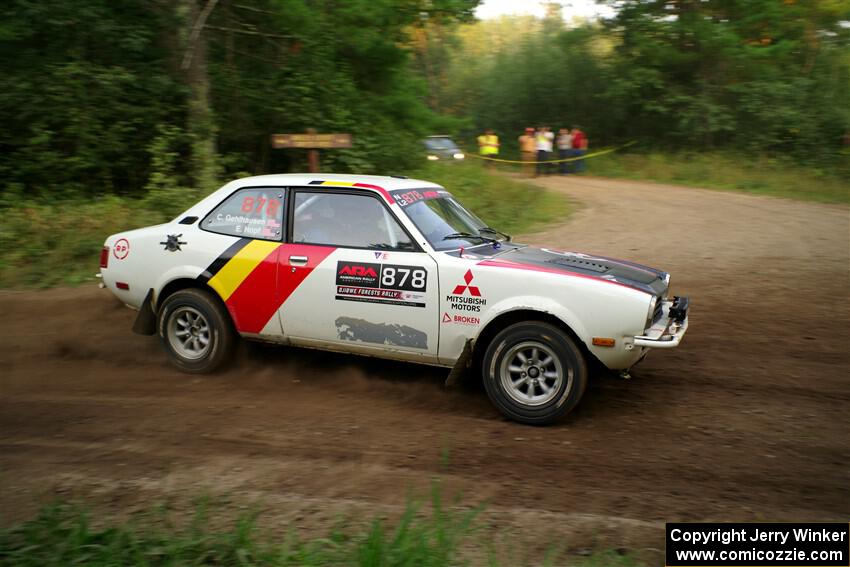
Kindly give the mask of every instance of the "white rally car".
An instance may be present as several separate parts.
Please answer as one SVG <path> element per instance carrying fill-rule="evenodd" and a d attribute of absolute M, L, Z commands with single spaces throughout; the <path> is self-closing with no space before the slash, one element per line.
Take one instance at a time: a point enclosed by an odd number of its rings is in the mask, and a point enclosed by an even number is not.
<path fill-rule="evenodd" d="M 627 371 L 652 349 L 678 346 L 688 326 L 688 298 L 668 297 L 669 275 L 663 271 L 614 259 L 516 244 L 469 212 L 440 185 L 406 178 L 316 174 L 288 174 L 244 178 L 225 185 L 169 223 L 110 235 L 100 255 L 102 284 L 128 305 L 140 310 L 133 329 L 141 334 L 158 334 L 174 365 L 192 374 L 213 371 L 227 360 L 238 337 L 451 367 L 451 377 L 470 365 L 480 366 L 488 396 L 505 416 L 524 423 L 543 424 L 559 419 L 576 406 L 586 388 L 589 362 L 597 361 L 609 369 Z"/>

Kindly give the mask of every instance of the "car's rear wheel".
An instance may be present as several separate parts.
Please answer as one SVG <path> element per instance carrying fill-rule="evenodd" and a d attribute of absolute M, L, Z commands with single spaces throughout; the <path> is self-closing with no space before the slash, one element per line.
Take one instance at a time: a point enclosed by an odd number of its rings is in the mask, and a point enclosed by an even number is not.
<path fill-rule="evenodd" d="M 579 402 L 586 388 L 588 372 L 584 356 L 569 335 L 551 324 L 534 321 L 513 324 L 497 334 L 488 346 L 483 358 L 483 376 L 485 388 L 491 400 L 503 415 L 518 422 L 535 425 L 543 425 L 553 423 L 568 414 Z"/>
<path fill-rule="evenodd" d="M 219 301 L 206 291 L 195 289 L 187 289 L 176 292 L 167 298 L 159 311 L 157 328 L 159 335 L 172 363 L 181 370 L 191 373 L 210 373 L 223 366 L 229 359 L 236 340 L 236 336 L 227 313 Z"/>

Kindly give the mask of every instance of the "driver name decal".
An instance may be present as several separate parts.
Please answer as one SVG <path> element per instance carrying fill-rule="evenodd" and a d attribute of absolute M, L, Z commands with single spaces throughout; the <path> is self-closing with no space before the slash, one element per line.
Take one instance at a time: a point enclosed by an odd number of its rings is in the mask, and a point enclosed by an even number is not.
<path fill-rule="evenodd" d="M 416 307 L 426 307 L 427 271 L 424 267 L 373 263 L 337 261 L 335 300 L 370 302 Z"/>

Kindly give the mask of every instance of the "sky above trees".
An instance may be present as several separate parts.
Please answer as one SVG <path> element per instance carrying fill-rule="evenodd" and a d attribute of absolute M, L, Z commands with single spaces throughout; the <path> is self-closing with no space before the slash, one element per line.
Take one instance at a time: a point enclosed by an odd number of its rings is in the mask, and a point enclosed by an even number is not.
<path fill-rule="evenodd" d="M 539 0 L 530 0 L 519 2 L 515 0 L 485 0 L 476 8 L 475 15 L 481 19 L 490 19 L 502 16 L 521 15 L 530 15 L 542 19 L 546 13 L 546 4 L 552 3 Z M 599 4 L 593 0 L 567 0 L 555 3 L 562 6 L 562 13 L 565 20 L 570 21 L 575 18 L 584 19 L 594 19 L 600 17 L 611 17 L 615 14 L 614 10 L 606 5 Z"/>

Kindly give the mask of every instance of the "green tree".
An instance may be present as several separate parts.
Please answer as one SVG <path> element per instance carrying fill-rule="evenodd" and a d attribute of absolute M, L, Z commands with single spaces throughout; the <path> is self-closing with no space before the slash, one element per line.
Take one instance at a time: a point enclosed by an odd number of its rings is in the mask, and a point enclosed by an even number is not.
<path fill-rule="evenodd" d="M 414 70 L 411 34 L 424 20 L 449 24 L 469 18 L 478 0 L 353 0 L 341 3 L 331 0 L 78 0 L 72 3 L 56 0 L 9 0 L 0 7 L 0 54 L 4 58 L 0 100 L 0 170 L 4 186 L 29 195 L 49 196 L 98 195 L 109 192 L 137 196 L 155 188 L 159 195 L 169 187 L 198 187 L 207 191 L 222 174 L 271 172 L 304 169 L 304 152 L 271 151 L 268 138 L 273 132 L 302 131 L 309 126 L 322 131 L 346 131 L 354 134 L 354 149 L 326 153 L 323 168 L 341 171 L 400 172 L 421 159 L 420 138 L 445 121 L 428 107 L 427 81 Z"/>
<path fill-rule="evenodd" d="M 421 160 L 420 139 L 442 120 L 427 105 L 427 81 L 413 71 L 411 35 L 424 18 L 452 21 L 469 17 L 477 0 L 420 1 L 354 0 L 347 2 L 292 0 L 258 0 L 254 2 L 225 3 L 210 16 L 210 69 L 213 83 L 212 104 L 220 126 L 219 147 L 229 170 L 257 173 L 305 169 L 305 152 L 269 149 L 270 135 L 276 132 L 299 132 L 311 127 L 321 132 L 342 131 L 353 133 L 355 143 L 352 149 L 323 152 L 322 165 L 325 170 L 368 172 L 400 172 Z"/>
<path fill-rule="evenodd" d="M 185 109 L 186 91 L 168 73 L 169 52 L 161 37 L 176 26 L 170 14 L 152 8 L 143 0 L 123 0 L 119 3 L 103 0 L 7 0 L 0 9 L 0 58 L 4 63 L 0 93 L 0 188 L 12 184 L 30 195 L 43 195 L 53 199 L 76 195 L 96 195 L 108 192 L 135 194 L 146 184 L 150 163 L 146 148 L 156 135 L 158 123 L 181 123 Z"/>
<path fill-rule="evenodd" d="M 840 134 L 850 125 L 850 59 L 848 53 L 850 31 L 842 20 L 850 17 L 850 3 L 845 0 L 813 0 L 809 2 L 765 0 L 611 0 L 618 10 L 610 29 L 620 39 L 617 51 L 617 97 L 634 119 L 625 135 L 644 136 L 671 145 L 705 148 L 731 146 L 756 151 L 778 151 L 809 157 L 838 154 Z"/>

